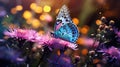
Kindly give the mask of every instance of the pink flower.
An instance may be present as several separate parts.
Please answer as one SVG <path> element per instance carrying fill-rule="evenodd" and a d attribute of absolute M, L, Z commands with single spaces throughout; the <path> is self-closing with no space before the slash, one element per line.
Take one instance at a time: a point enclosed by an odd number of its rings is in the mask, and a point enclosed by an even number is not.
<path fill-rule="evenodd" d="M 99 52 L 103 52 L 108 54 L 112 57 L 114 57 L 118 59 L 119 61 L 120 59 L 120 52 L 118 48 L 111 46 L 113 47 L 107 48 L 109 49 L 105 48 L 99 51 Z"/>
<path fill-rule="evenodd" d="M 119 49 L 115 48 L 116 47 L 112 47 L 108 49 L 107 52 L 108 53 L 113 56 L 118 57 L 120 58 L 120 53 Z"/>
<path fill-rule="evenodd" d="M 48 32 L 48 34 L 40 35 L 34 30 L 30 30 L 24 29 L 26 30 L 22 29 L 10 29 L 9 31 L 5 31 L 4 34 L 13 38 L 13 37 L 18 38 L 27 39 L 25 40 L 31 41 L 37 43 L 41 45 L 44 45 L 51 46 L 59 48 L 67 46 L 68 47 L 72 49 L 76 49 L 77 45 L 73 43 L 71 43 L 67 41 L 57 38 L 52 37 Z"/>

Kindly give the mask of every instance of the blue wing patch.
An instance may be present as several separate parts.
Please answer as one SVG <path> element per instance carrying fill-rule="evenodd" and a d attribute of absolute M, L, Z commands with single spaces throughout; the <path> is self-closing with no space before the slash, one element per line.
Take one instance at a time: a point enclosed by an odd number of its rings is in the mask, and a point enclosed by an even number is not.
<path fill-rule="evenodd" d="M 68 10 L 66 6 L 63 6 L 60 11 L 57 18 L 54 28 L 54 35 L 57 39 L 58 38 L 74 43 L 75 43 L 78 38 L 79 34 L 77 27 L 72 21 L 69 15 Z"/>

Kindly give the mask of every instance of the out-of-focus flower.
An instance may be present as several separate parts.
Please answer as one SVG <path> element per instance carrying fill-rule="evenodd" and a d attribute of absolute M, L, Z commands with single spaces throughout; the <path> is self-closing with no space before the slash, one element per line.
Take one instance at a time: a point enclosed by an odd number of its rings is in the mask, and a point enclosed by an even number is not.
<path fill-rule="evenodd" d="M 108 49 L 107 52 L 108 53 L 113 56 L 118 57 L 116 58 L 120 59 L 120 53 L 119 49 L 115 48 L 116 47 L 112 47 Z"/>
<path fill-rule="evenodd" d="M 120 37 L 120 31 L 119 31 L 116 29 L 114 29 L 116 34 L 117 34 L 118 37 Z"/>
<path fill-rule="evenodd" d="M 77 40 L 78 43 L 83 45 L 87 47 L 97 47 L 99 43 L 99 41 L 95 41 L 94 39 L 86 37 L 85 37 L 78 38 L 78 42 Z"/>
<path fill-rule="evenodd" d="M 4 8 L 0 6 L 0 17 L 2 17 L 6 15 L 7 14 Z"/>
<path fill-rule="evenodd" d="M 50 57 L 51 58 L 47 60 L 50 62 L 50 66 L 52 67 L 52 65 L 56 67 L 73 67 L 70 57 L 63 54 L 59 56 L 57 55 L 53 55 Z"/>
<path fill-rule="evenodd" d="M 109 49 L 105 48 L 104 49 L 97 51 L 100 52 L 104 52 L 102 53 L 107 54 L 114 58 L 118 58 L 116 59 L 120 60 L 120 50 L 118 48 L 111 46 L 113 47 L 107 48 Z"/>
<path fill-rule="evenodd" d="M 25 60 L 25 59 L 20 57 L 20 53 L 10 48 L 11 49 L 7 49 L 6 47 L 0 47 L 0 59 L 4 59 L 9 60 L 16 63 L 17 62 L 24 62 Z"/>

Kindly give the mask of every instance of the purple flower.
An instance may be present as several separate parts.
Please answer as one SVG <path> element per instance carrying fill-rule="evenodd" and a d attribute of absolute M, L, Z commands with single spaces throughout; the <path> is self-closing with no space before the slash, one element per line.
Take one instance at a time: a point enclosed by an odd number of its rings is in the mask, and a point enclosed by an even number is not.
<path fill-rule="evenodd" d="M 48 60 L 50 64 L 51 65 L 54 65 L 56 67 L 73 67 L 71 59 L 69 56 L 62 54 L 60 56 L 55 54 L 51 56 Z M 50 66 L 52 67 L 54 66 L 52 66 Z"/>
<path fill-rule="evenodd" d="M 26 40 L 31 41 L 37 43 L 41 45 L 45 45 L 50 46 L 57 48 L 65 47 L 66 46 L 70 48 L 75 50 L 77 46 L 76 44 L 72 43 L 69 42 L 61 39 L 52 37 L 49 33 L 43 35 L 39 35 L 35 30 L 30 30 L 24 29 L 26 30 L 22 29 L 10 29 L 9 31 L 5 31 L 4 34 L 11 37 L 19 38 L 26 39 Z"/>
<path fill-rule="evenodd" d="M 105 54 L 109 54 L 111 57 L 116 58 L 119 60 L 120 60 L 120 50 L 118 48 L 111 46 L 113 47 L 107 48 L 109 49 L 105 48 L 97 52 L 104 52 Z"/>
<path fill-rule="evenodd" d="M 113 56 L 118 57 L 116 58 L 120 58 L 120 52 L 118 48 L 112 47 L 108 49 L 107 52 L 108 53 Z"/>
<path fill-rule="evenodd" d="M 9 60 L 13 62 L 24 62 L 25 60 L 25 58 L 21 58 L 20 55 L 20 53 L 19 52 L 14 50 L 10 48 L 11 49 L 8 49 L 4 47 L 0 47 L 0 59 L 5 59 Z"/>

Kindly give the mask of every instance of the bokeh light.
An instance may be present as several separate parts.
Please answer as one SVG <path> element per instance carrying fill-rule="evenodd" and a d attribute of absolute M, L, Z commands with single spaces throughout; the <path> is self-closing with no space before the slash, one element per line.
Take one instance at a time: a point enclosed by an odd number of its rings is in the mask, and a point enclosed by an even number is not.
<path fill-rule="evenodd" d="M 82 55 L 87 55 L 88 53 L 88 49 L 84 48 L 81 52 Z"/>
<path fill-rule="evenodd" d="M 34 18 L 29 18 L 31 19 L 27 19 L 26 22 L 27 24 L 31 24 L 32 23 L 32 19 Z"/>
<path fill-rule="evenodd" d="M 120 36 L 120 26 L 119 21 L 120 23 L 120 17 L 119 0 L 113 1 L 115 0 L 77 0 L 79 1 L 71 0 L 12 0 L 0 0 L 0 45 L 1 43 L 0 49 L 0 64 L 1 66 L 2 59 L 4 62 L 4 60 L 1 56 L 3 56 L 7 54 L 1 54 L 4 52 L 10 53 L 11 54 L 13 52 L 9 52 L 9 48 L 13 50 L 21 52 L 19 57 L 23 57 L 25 58 L 25 62 L 19 64 L 19 62 L 15 63 L 12 62 L 10 55 L 7 55 L 11 59 L 5 59 L 5 65 L 8 65 L 3 67 L 9 67 L 9 65 L 15 67 L 23 66 L 40 67 L 38 66 L 45 67 L 53 66 L 57 67 L 61 66 L 66 67 L 72 67 L 68 65 L 71 65 L 75 67 L 88 66 L 92 67 L 97 66 L 102 67 L 106 67 L 106 65 L 111 66 L 118 67 L 113 65 L 120 64 L 120 63 L 117 62 L 120 61 L 120 52 L 119 43 L 117 43 Z M 75 25 L 76 27 L 77 25 L 80 34 L 77 40 L 77 42 L 73 43 L 69 42 L 69 40 L 65 41 L 66 36 L 64 37 L 58 37 L 56 38 L 52 32 L 56 33 L 55 32 L 54 30 L 55 22 L 60 28 L 61 24 L 59 25 L 59 23 L 63 22 L 62 26 L 67 27 L 65 26 L 64 25 L 64 20 L 62 21 L 61 20 L 61 16 L 65 18 L 67 17 L 65 21 L 69 21 L 69 19 L 71 19 Z M 3 35 L 5 31 L 9 29 L 10 28 L 9 32 L 12 34 L 6 33 L 9 35 Z M 58 34 L 59 32 L 64 34 L 64 31 L 61 27 L 60 31 L 58 29 Z M 65 8 L 62 10 L 60 10 L 63 5 L 69 7 L 67 8 L 69 9 Z M 3 46 L 8 48 L 6 52 L 6 49 L 2 50 L 1 49 Z M 61 22 L 56 22 L 56 21 L 59 17 L 60 21 Z M 114 49 L 110 50 L 109 46 L 110 47 L 115 47 Z M 73 30 L 72 34 L 76 33 Z M 16 58 L 20 61 L 22 59 Z M 60 14 L 60 18 L 59 16 L 57 17 L 58 14 Z M 73 50 L 76 48 L 77 46 L 77 50 Z M 62 65 L 60 64 L 65 64 L 66 66 Z M 67 14 L 68 11 L 70 15 Z M 69 64 L 66 63 L 67 60 Z M 54 64 L 50 62 L 55 62 Z M 68 16 L 72 17 L 68 18 Z M 17 36 L 21 36 L 20 38 Z M 58 12 L 61 11 L 61 13 Z M 67 16 L 62 16 L 65 15 Z M 21 30 L 18 29 L 20 28 Z M 13 45 L 8 45 L 11 44 Z M 116 55 L 118 56 L 113 56 Z"/>
<path fill-rule="evenodd" d="M 84 39 L 82 38 L 78 38 L 77 43 L 80 45 L 84 45 Z"/>
<path fill-rule="evenodd" d="M 25 12 L 24 10 L 23 16 L 25 19 L 29 19 L 32 18 L 32 13 L 30 11 L 26 10 Z"/>
<path fill-rule="evenodd" d="M 16 8 L 12 8 L 11 11 L 12 14 L 16 14 L 17 12 Z"/>
<path fill-rule="evenodd" d="M 52 21 L 52 17 L 48 14 L 45 15 L 45 19 L 47 22 L 51 22 Z"/>
<path fill-rule="evenodd" d="M 78 25 L 79 23 L 79 19 L 78 18 L 74 18 L 71 20 L 75 23 L 74 24 Z"/>
<path fill-rule="evenodd" d="M 34 11 L 37 13 L 42 13 L 42 7 L 39 6 L 38 5 Z"/>
<path fill-rule="evenodd" d="M 30 8 L 36 13 L 42 13 L 42 7 L 37 5 L 36 3 L 31 3 Z"/>
<path fill-rule="evenodd" d="M 41 14 L 43 15 L 40 15 L 39 19 L 43 21 L 44 19 L 45 21 L 45 15 Z"/>
<path fill-rule="evenodd" d="M 31 3 L 30 8 L 33 10 L 35 10 L 37 6 L 37 4 L 35 3 Z"/>
<path fill-rule="evenodd" d="M 85 26 L 81 28 L 81 33 L 85 35 L 88 33 L 89 28 L 86 24 Z"/>
<path fill-rule="evenodd" d="M 102 21 L 100 20 L 96 20 L 96 24 L 99 25 L 103 24 L 102 23 Z"/>
<path fill-rule="evenodd" d="M 48 14 L 46 13 L 42 13 L 44 14 L 40 15 L 39 19 L 43 21 L 51 22 L 52 21 L 52 17 Z"/>
<path fill-rule="evenodd" d="M 98 59 L 93 59 L 93 63 L 95 64 L 101 61 Z"/>
<path fill-rule="evenodd" d="M 19 11 L 23 10 L 23 6 L 21 5 L 17 5 L 16 8 L 17 11 Z"/>
<path fill-rule="evenodd" d="M 100 42 L 94 42 L 94 39 L 89 38 L 85 36 L 81 36 L 83 37 L 78 38 L 77 43 L 82 46 L 92 47 L 94 43 L 94 47 L 97 47 L 99 43 Z"/>
<path fill-rule="evenodd" d="M 39 33 L 37 34 L 42 35 L 46 33 L 42 30 L 41 30 L 37 32 Z"/>
<path fill-rule="evenodd" d="M 60 55 L 60 50 L 57 50 L 57 55 Z"/>
<path fill-rule="evenodd" d="M 43 9 L 45 13 L 46 12 L 50 12 L 51 11 L 51 7 L 47 5 L 45 5 Z"/>
<path fill-rule="evenodd" d="M 32 27 L 36 29 L 40 27 L 41 26 L 42 26 L 39 20 L 37 19 L 32 19 L 31 26 L 32 24 Z"/>
<path fill-rule="evenodd" d="M 60 9 L 56 9 L 55 11 L 56 15 L 58 13 Z"/>

